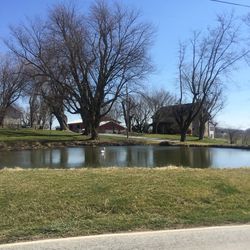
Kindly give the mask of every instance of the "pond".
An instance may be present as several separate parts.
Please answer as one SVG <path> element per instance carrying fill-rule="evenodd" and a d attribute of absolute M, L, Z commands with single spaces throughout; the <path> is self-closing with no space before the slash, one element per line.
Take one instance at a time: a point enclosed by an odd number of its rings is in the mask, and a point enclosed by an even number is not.
<path fill-rule="evenodd" d="M 211 167 L 216 168 L 229 168 L 250 167 L 250 151 L 242 149 L 219 148 L 199 147 L 187 147 L 165 146 L 110 146 L 106 147 L 69 147 L 54 149 L 22 150 L 20 151 L 10 151 L 0 152 L 0 169 L 5 167 L 10 168 L 16 167 L 27 168 L 61 168 L 110 167 L 114 166 L 123 167 L 146 167 L 179 166 L 197 168 L 207 168 Z"/>

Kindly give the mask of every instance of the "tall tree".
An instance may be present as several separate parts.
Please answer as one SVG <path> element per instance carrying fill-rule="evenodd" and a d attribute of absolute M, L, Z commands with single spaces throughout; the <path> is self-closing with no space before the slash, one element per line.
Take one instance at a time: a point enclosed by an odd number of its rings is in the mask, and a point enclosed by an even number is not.
<path fill-rule="evenodd" d="M 21 95 L 27 80 L 25 77 L 24 71 L 24 67 L 22 63 L 16 60 L 16 59 L 6 55 L 7 56 L 1 56 L 0 59 L 0 126 L 3 126 L 3 124 L 7 109 L 9 107 L 15 102 L 16 102 Z"/>
<path fill-rule="evenodd" d="M 56 84 L 55 84 L 48 79 L 40 79 L 40 81 L 37 81 L 37 85 L 39 89 L 40 93 L 50 112 L 50 114 L 54 116 L 57 120 L 59 124 L 60 130 L 68 130 L 67 117 L 65 114 L 65 107 L 64 103 L 67 97 L 67 94 L 62 90 L 64 89 L 58 89 L 61 87 Z"/>
<path fill-rule="evenodd" d="M 175 111 L 175 117 L 181 132 L 181 141 L 185 141 L 187 132 L 191 123 L 200 113 L 203 108 L 209 103 L 208 99 L 213 93 L 215 89 L 223 90 L 223 77 L 232 70 L 235 63 L 248 53 L 240 50 L 238 42 L 239 42 L 238 29 L 235 25 L 235 21 L 233 17 L 219 16 L 217 22 L 217 27 L 210 29 L 209 28 L 204 36 L 201 32 L 195 32 L 189 43 L 180 45 L 179 56 L 179 63 L 178 67 L 179 75 L 179 100 L 178 105 Z M 191 103 L 188 107 L 182 103 Z"/>
<path fill-rule="evenodd" d="M 215 88 L 213 92 L 211 88 L 211 90 L 209 94 L 208 94 L 200 111 L 198 116 L 199 120 L 199 140 L 202 140 L 204 137 L 206 126 L 210 126 L 216 115 L 223 109 L 225 100 L 223 95 L 223 91 L 222 89 L 218 89 L 218 86 L 214 86 Z"/>
<path fill-rule="evenodd" d="M 79 113 L 88 124 L 92 139 L 96 139 L 98 136 L 97 130 L 101 118 L 107 114 L 117 99 L 124 90 L 126 84 L 135 84 L 146 76 L 152 69 L 148 52 L 151 43 L 152 31 L 151 25 L 140 21 L 139 13 L 116 4 L 112 7 L 103 1 L 97 1 L 91 7 L 88 15 L 83 15 L 73 7 L 69 5 L 59 5 L 51 10 L 46 22 L 37 24 L 33 22 L 25 26 L 12 29 L 14 41 L 13 43 L 8 42 L 8 46 L 20 57 L 39 71 L 39 73 L 51 79 L 61 89 L 69 95 L 66 101 L 68 110 L 73 113 Z M 105 110 L 104 114 L 101 110 Z"/>
<path fill-rule="evenodd" d="M 136 105 L 134 110 L 134 114 L 133 121 L 134 119 L 133 126 L 133 131 L 135 131 L 141 133 L 147 133 L 149 129 L 150 122 L 151 116 L 151 112 L 147 101 L 143 96 L 139 96 L 137 100 Z"/>
<path fill-rule="evenodd" d="M 142 93 L 142 95 L 146 101 L 150 114 L 149 113 L 150 118 L 153 118 L 154 122 L 152 125 L 153 125 L 153 133 L 157 133 L 158 129 L 158 122 L 161 118 L 161 112 L 158 112 L 162 107 L 172 105 L 176 103 L 176 98 L 169 92 L 163 89 L 158 89 L 160 90 L 155 90 L 151 92 L 147 93 Z"/>

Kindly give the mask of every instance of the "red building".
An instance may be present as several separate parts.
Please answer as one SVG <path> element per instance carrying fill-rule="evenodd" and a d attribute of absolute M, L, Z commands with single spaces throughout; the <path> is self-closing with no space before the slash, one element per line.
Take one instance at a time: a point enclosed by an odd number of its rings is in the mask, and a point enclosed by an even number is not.
<path fill-rule="evenodd" d="M 121 123 L 113 119 L 106 117 L 104 117 L 101 121 L 99 125 L 98 132 L 101 133 L 115 133 L 119 134 L 120 133 L 124 133 L 126 130 L 127 129 L 123 126 L 119 124 Z M 84 129 L 84 125 L 81 119 L 74 121 L 68 123 L 69 128 L 71 131 L 78 132 L 82 132 Z"/>

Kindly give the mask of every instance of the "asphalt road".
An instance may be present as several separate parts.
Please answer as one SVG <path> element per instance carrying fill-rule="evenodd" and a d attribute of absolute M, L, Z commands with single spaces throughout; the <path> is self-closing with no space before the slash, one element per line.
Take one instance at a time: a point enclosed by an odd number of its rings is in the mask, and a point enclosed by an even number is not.
<path fill-rule="evenodd" d="M 241 226 L 231 226 L 215 227 L 190 229 L 174 230 L 154 231 L 150 232 L 128 233 L 115 234 L 92 236 L 70 238 L 51 240 L 47 240 L 24 243 L 11 244 L 7 245 L 0 245 L 0 249 L 13 250 L 56 250 L 60 249 L 65 250 L 81 250 L 85 249 L 90 250 L 151 250 L 155 249 L 158 250 L 178 250 L 182 249 L 189 250 L 212 250 L 250 250 L 250 225 L 243 225 Z"/>

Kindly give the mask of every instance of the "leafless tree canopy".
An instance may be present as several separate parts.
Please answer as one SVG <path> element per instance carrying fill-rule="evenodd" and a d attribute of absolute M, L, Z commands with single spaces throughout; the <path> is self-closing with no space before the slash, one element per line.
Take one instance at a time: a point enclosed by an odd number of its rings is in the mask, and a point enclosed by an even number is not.
<path fill-rule="evenodd" d="M 83 119 L 88 122 L 89 127 L 93 139 L 97 137 L 97 127 L 99 126 L 100 118 L 108 112 L 118 97 L 122 94 L 125 84 L 134 84 L 144 78 L 152 69 L 148 52 L 151 42 L 152 29 L 150 25 L 144 23 L 139 20 L 139 13 L 125 8 L 117 4 L 113 7 L 108 5 L 102 1 L 98 1 L 93 4 L 88 14 L 83 15 L 72 6 L 68 5 L 59 5 L 52 9 L 46 21 L 34 21 L 24 26 L 12 28 L 13 42 L 8 42 L 8 46 L 29 65 L 36 68 L 36 74 L 46 76 L 54 84 L 59 86 L 58 90 L 68 94 L 65 102 L 68 110 L 73 113 L 80 113 Z M 100 112 L 105 109 L 105 113 Z"/>
<path fill-rule="evenodd" d="M 155 90 L 149 93 L 143 94 L 141 95 L 147 100 L 151 116 L 152 116 L 161 108 L 165 106 L 172 105 L 176 103 L 177 101 L 175 97 L 169 92 L 164 89 L 158 89 L 160 90 Z"/>
<path fill-rule="evenodd" d="M 165 106 L 172 105 L 176 103 L 176 98 L 164 89 L 159 90 L 138 92 L 138 93 L 133 95 L 129 93 L 128 97 L 122 100 L 122 106 L 123 110 L 124 118 L 126 125 L 129 129 L 129 133 L 132 129 L 135 133 L 136 132 L 144 133 L 149 131 L 149 128 L 153 126 L 152 121 L 152 117 L 158 115 L 157 111 L 161 108 Z M 156 128 L 153 128 L 153 132 L 155 132 Z"/>
<path fill-rule="evenodd" d="M 216 106 L 220 98 L 223 87 L 223 82 L 225 75 L 231 71 L 236 62 L 240 60 L 247 52 L 239 50 L 237 46 L 239 41 L 238 32 L 233 16 L 220 16 L 218 19 L 218 24 L 214 29 L 209 29 L 205 35 L 200 32 L 194 32 L 192 39 L 188 43 L 180 45 L 179 56 L 179 63 L 178 67 L 179 73 L 179 102 L 180 106 L 176 113 L 176 119 L 181 131 L 181 140 L 184 141 L 186 137 L 186 133 L 192 121 L 200 112 L 202 108 L 209 105 L 209 109 Z M 187 113 L 182 108 L 182 104 L 187 102 L 192 103 L 191 107 Z"/>
<path fill-rule="evenodd" d="M 19 62 L 8 56 L 1 56 L 0 59 L 0 126 L 3 126 L 3 122 L 6 112 L 7 108 L 13 104 L 20 97 L 26 83 L 26 79 L 24 73 L 23 65 Z"/>
<path fill-rule="evenodd" d="M 199 121 L 199 138 L 201 141 L 204 137 L 206 123 L 208 122 L 212 124 L 215 117 L 224 107 L 225 102 L 225 98 L 223 94 L 223 90 L 221 86 L 219 86 L 216 84 L 207 95 L 207 96 L 200 111 L 198 115 Z"/>

